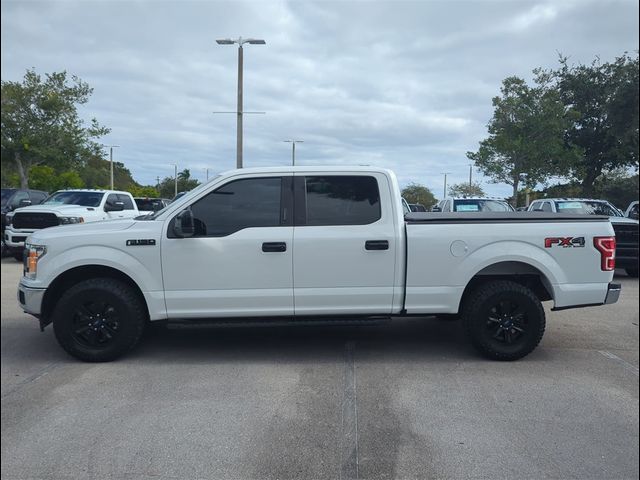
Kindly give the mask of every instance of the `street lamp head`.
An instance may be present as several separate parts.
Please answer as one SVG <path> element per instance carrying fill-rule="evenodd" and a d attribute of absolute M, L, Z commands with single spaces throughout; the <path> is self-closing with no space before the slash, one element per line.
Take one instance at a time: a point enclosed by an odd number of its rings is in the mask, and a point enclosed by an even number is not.
<path fill-rule="evenodd" d="M 217 44 L 222 45 L 231 45 L 235 43 L 233 40 L 229 39 L 217 39 L 216 42 Z"/>
<path fill-rule="evenodd" d="M 244 43 L 255 44 L 259 44 L 263 45 L 266 44 L 265 40 L 261 39 L 247 39 L 242 42 Z"/>

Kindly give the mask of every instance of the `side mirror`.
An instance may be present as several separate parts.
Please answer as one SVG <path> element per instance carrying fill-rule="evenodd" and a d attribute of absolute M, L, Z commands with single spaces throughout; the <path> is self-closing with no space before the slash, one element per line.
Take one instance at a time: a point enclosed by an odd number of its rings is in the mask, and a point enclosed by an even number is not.
<path fill-rule="evenodd" d="M 174 219 L 173 226 L 173 230 L 175 235 L 180 238 L 187 238 L 193 236 L 195 232 L 194 221 L 193 215 L 191 209 L 187 208 L 178 214 Z"/>
<path fill-rule="evenodd" d="M 115 201 L 117 202 L 108 202 L 105 204 L 104 211 L 107 212 L 112 212 L 123 211 L 124 209 L 124 203 L 119 201 Z"/>
<path fill-rule="evenodd" d="M 431 209 L 432 212 L 440 212 L 443 210 L 438 206 L 433 206 Z"/>
<path fill-rule="evenodd" d="M 29 206 L 32 204 L 31 200 L 27 199 L 22 199 L 19 203 L 18 208 L 20 207 L 24 207 Z"/>

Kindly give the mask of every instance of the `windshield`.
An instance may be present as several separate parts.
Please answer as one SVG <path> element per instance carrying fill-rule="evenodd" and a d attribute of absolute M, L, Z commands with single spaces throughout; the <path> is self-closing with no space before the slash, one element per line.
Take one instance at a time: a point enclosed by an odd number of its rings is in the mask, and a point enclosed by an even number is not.
<path fill-rule="evenodd" d="M 508 212 L 513 211 L 513 208 L 506 202 L 496 200 L 482 199 L 463 199 L 454 201 L 454 211 L 459 212 Z"/>
<path fill-rule="evenodd" d="M 71 205 L 76 205 L 90 207 L 98 207 L 102 200 L 104 193 L 98 192 L 66 191 L 61 191 L 53 194 L 44 201 L 43 204 L 52 205 L 62 205 L 66 204 Z"/>
<path fill-rule="evenodd" d="M 16 190 L 17 189 L 1 189 L 1 206 L 5 206 L 8 200 L 11 196 Z"/>
<path fill-rule="evenodd" d="M 556 201 L 557 211 L 560 213 L 568 213 L 592 215 L 621 216 L 617 209 L 605 202 L 593 201 Z"/>

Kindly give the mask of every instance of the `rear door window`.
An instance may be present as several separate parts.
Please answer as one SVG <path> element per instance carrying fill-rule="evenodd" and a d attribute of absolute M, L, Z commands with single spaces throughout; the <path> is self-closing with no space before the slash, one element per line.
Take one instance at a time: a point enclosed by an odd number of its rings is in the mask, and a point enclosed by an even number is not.
<path fill-rule="evenodd" d="M 380 195 L 377 180 L 370 176 L 310 176 L 305 178 L 306 226 L 349 225 L 366 225 L 378 221 L 381 217 Z"/>

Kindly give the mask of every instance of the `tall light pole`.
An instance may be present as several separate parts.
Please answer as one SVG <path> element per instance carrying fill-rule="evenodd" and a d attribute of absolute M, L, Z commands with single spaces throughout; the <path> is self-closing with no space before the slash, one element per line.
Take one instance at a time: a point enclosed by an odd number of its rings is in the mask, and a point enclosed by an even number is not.
<path fill-rule="evenodd" d="M 473 164 L 469 164 L 469 187 L 471 190 L 472 186 L 472 172 Z"/>
<path fill-rule="evenodd" d="M 220 45 L 229 45 L 238 44 L 238 76 L 237 99 L 237 168 L 242 168 L 243 166 L 242 148 L 243 144 L 242 132 L 243 128 L 242 122 L 243 108 L 243 45 L 247 43 L 250 44 L 265 44 L 266 42 L 261 39 L 244 39 L 241 36 L 237 39 L 219 39 L 215 42 Z"/>
<path fill-rule="evenodd" d="M 447 175 L 451 173 L 449 172 L 444 172 L 442 173 L 444 176 L 444 189 L 443 198 L 446 198 L 447 196 Z"/>
<path fill-rule="evenodd" d="M 295 151 L 296 143 L 304 143 L 304 141 L 291 139 L 292 140 L 284 140 L 285 143 L 292 143 L 292 165 L 295 166 Z"/>
<path fill-rule="evenodd" d="M 174 197 L 177 196 L 178 190 L 177 167 L 178 169 L 177 164 L 169 164 L 174 166 Z"/>
<path fill-rule="evenodd" d="M 117 145 L 107 145 L 103 144 L 100 146 L 105 147 L 110 149 L 110 187 L 112 191 L 114 188 L 114 175 L 113 154 L 113 148 L 117 148 L 121 146 Z"/>

